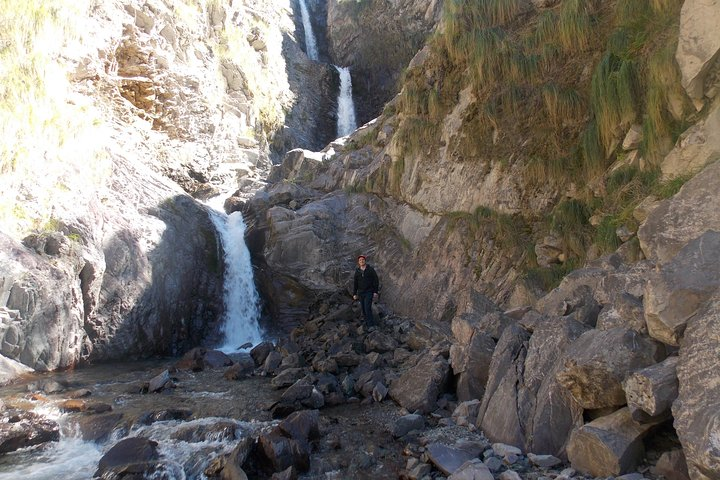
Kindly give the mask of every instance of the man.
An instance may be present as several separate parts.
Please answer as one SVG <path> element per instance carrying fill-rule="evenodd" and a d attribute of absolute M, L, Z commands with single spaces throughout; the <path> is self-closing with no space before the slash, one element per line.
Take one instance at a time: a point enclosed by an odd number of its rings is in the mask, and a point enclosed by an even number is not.
<path fill-rule="evenodd" d="M 361 308 L 366 326 L 370 326 L 374 324 L 374 320 L 372 310 L 372 301 L 378 297 L 379 285 L 378 277 L 373 267 L 366 263 L 366 256 L 360 255 L 357 260 L 358 265 L 354 275 L 354 279 L 353 300 L 360 300 Z"/>

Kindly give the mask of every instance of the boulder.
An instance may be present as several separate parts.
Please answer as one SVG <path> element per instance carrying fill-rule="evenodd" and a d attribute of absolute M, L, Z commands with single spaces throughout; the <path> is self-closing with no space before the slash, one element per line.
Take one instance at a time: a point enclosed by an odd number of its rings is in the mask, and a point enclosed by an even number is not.
<path fill-rule="evenodd" d="M 682 76 L 682 84 L 688 94 L 694 101 L 698 110 L 702 107 L 705 90 L 705 81 L 706 75 L 716 61 L 720 50 L 720 39 L 716 33 L 720 27 L 720 5 L 716 1 L 692 0 L 685 0 L 681 12 L 679 40 L 676 57 Z"/>
<path fill-rule="evenodd" d="M 273 343 L 269 341 L 264 341 L 253 347 L 250 351 L 250 355 L 254 361 L 256 366 L 260 366 L 264 364 L 267 357 L 270 353 L 275 350 Z"/>
<path fill-rule="evenodd" d="M 58 424 L 53 421 L 31 412 L 22 412 L 9 410 L 2 412 L 0 419 L 0 454 L 11 452 L 24 448 L 42 444 L 51 441 L 55 441 L 59 440 L 60 434 L 60 428 Z"/>
<path fill-rule="evenodd" d="M 707 231 L 684 246 L 671 261 L 664 264 L 660 270 L 649 275 L 644 300 L 645 318 L 650 336 L 670 345 L 678 345 L 685 329 L 688 319 L 692 318 L 712 294 L 720 288 L 720 231 Z"/>
<path fill-rule="evenodd" d="M 582 408 L 556 379 L 555 374 L 561 367 L 561 358 L 570 345 L 588 330 L 587 326 L 569 318 L 554 318 L 539 322 L 531 336 L 523 327 L 516 326 L 508 328 L 496 347 L 491 364 L 487 390 L 478 415 L 477 424 L 492 441 L 521 446 L 527 451 L 532 451 L 538 454 L 551 454 L 565 459 L 565 445 L 572 430 L 582 424 Z M 516 408 L 507 408 L 511 404 Z"/>
<path fill-rule="evenodd" d="M 646 258 L 662 265 L 668 262 L 689 242 L 697 238 L 709 230 L 720 231 L 720 199 L 715 193 L 720 190 L 720 162 L 714 162 L 708 165 L 685 184 L 675 196 L 661 202 L 649 215 L 637 232 L 641 248 Z"/>
<path fill-rule="evenodd" d="M 111 447 L 100 459 L 94 477 L 101 477 L 106 476 L 112 478 L 114 474 L 120 477 L 126 474 L 132 474 L 139 475 L 150 474 L 155 471 L 160 455 L 157 448 L 157 442 L 141 437 L 130 437 L 122 440 Z"/>
<path fill-rule="evenodd" d="M 607 416 L 601 417 L 573 431 L 568 444 L 567 450 L 568 458 L 573 468 L 583 473 L 598 477 L 618 476 L 630 472 L 642 461 L 644 454 L 643 438 L 655 424 L 641 424 L 634 421 L 628 408 L 623 408 Z"/>
<path fill-rule="evenodd" d="M 717 447 L 717 441 L 720 431 L 720 295 L 716 294 L 701 311 L 688 321 L 684 337 L 681 341 L 677 369 L 679 385 L 678 397 L 672 407 L 675 427 L 686 457 L 690 477 L 700 479 L 720 477 L 720 451 Z"/>
<path fill-rule="evenodd" d="M 662 476 L 668 480 L 690 480 L 688 469 L 684 453 L 682 449 L 675 449 L 664 453 L 663 453 L 658 460 L 655 466 L 651 469 L 651 473 Z"/>
<path fill-rule="evenodd" d="M 422 413 L 429 413 L 436 409 L 438 395 L 444 391 L 447 385 L 450 369 L 448 362 L 441 356 L 424 355 L 415 366 L 409 369 L 393 382 L 390 388 L 390 396 L 401 406 L 412 412 L 418 411 Z"/>
<path fill-rule="evenodd" d="M 660 415 L 669 410 L 678 394 L 678 382 L 676 368 L 678 361 L 678 357 L 672 356 L 659 363 L 632 373 L 623 383 L 623 388 L 625 392 L 628 406 L 633 414 L 638 409 L 652 417 Z M 634 414 L 634 419 L 639 420 Z"/>
<path fill-rule="evenodd" d="M 569 391 L 575 400 L 585 409 L 594 409 L 624 405 L 626 401 L 622 383 L 633 371 L 651 365 L 664 358 L 665 350 L 660 344 L 632 330 L 621 328 L 614 328 L 609 330 L 590 330 L 578 338 L 566 351 L 562 363 L 555 376 L 560 384 Z"/>
<path fill-rule="evenodd" d="M 450 351 L 450 362 L 453 372 L 456 376 L 456 394 L 459 402 L 475 399 L 479 399 L 483 397 L 490 370 L 490 364 L 495 346 L 495 342 L 490 335 L 477 330 L 467 345 L 452 344 Z"/>

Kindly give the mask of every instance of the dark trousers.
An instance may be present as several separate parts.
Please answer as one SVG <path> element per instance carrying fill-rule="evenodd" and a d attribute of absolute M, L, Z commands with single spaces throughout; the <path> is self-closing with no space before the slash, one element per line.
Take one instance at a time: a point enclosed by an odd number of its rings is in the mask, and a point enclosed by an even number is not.
<path fill-rule="evenodd" d="M 358 294 L 362 312 L 366 324 L 370 325 L 374 324 L 374 320 L 372 310 L 373 292 L 368 293 L 360 293 Z"/>

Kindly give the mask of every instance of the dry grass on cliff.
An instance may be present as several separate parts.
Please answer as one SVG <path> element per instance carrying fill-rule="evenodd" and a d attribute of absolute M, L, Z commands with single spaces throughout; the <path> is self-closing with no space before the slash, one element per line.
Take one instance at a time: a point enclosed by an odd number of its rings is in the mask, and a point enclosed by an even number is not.
<path fill-rule="evenodd" d="M 79 5 L 68 0 L 0 0 L 0 130 L 2 137 L 0 144 L 0 188 L 3 192 L 0 208 L 0 222 L 5 233 L 21 236 L 29 231 L 50 224 L 52 207 L 67 202 L 72 205 L 73 187 L 89 189 L 100 181 L 107 172 L 107 165 L 97 154 L 98 141 L 101 136 L 95 122 L 94 106 L 80 96 L 72 94 L 67 78 L 68 70 L 61 54 L 82 28 L 78 21 L 84 17 Z"/>

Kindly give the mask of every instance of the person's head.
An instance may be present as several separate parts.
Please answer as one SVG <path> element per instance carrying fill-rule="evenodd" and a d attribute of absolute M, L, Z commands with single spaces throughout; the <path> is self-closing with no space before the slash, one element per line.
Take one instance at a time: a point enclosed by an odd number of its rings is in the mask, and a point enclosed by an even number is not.
<path fill-rule="evenodd" d="M 359 257 L 358 255 L 357 261 L 358 265 L 362 267 L 363 266 L 366 264 L 366 258 L 364 255 L 360 255 Z"/>

